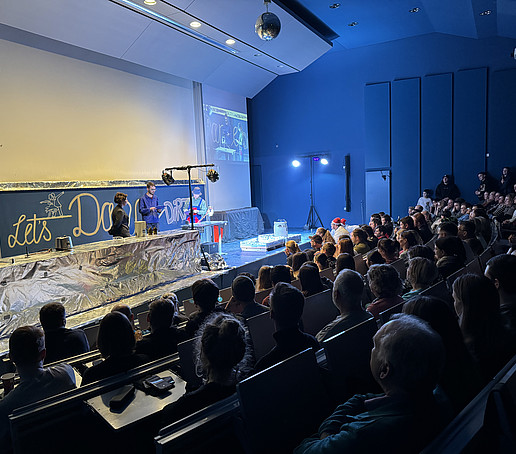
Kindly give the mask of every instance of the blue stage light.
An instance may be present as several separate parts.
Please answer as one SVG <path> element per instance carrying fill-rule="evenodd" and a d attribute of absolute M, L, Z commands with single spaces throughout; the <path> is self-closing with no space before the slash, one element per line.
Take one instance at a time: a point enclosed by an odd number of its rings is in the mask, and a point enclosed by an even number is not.
<path fill-rule="evenodd" d="M 320 160 L 321 164 L 326 165 L 328 164 L 328 160 L 325 158 L 323 158 Z"/>
<path fill-rule="evenodd" d="M 296 159 L 297 160 L 293 160 L 292 163 L 292 165 L 295 167 L 299 167 L 301 165 L 300 161 Z"/>

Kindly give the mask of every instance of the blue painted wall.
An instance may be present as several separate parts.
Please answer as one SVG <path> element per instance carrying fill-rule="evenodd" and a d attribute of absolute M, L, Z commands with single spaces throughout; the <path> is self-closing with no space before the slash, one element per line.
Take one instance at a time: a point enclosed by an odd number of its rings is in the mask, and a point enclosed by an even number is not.
<path fill-rule="evenodd" d="M 453 74 L 434 85 L 443 89 L 443 105 L 437 103 L 446 116 L 441 136 L 430 138 L 428 132 L 439 134 L 438 118 L 430 118 L 422 105 L 421 131 L 408 131 L 414 141 L 414 134 L 421 134 L 421 182 L 418 176 L 402 199 L 417 201 L 421 183 L 435 188 L 439 181 L 436 176 L 449 171 L 454 146 L 458 146 L 453 123 L 459 119 L 450 112 L 450 77 L 455 84 L 458 72 L 485 67 L 485 96 L 463 99 L 479 110 L 484 109 L 486 122 L 479 134 L 485 134 L 485 150 L 476 149 L 473 156 L 465 157 L 461 153 L 459 162 L 453 162 L 453 168 L 460 172 L 466 198 L 474 200 L 474 194 L 468 194 L 476 185 L 479 162 L 498 178 L 502 165 L 516 166 L 516 147 L 516 116 L 512 102 L 516 86 L 516 71 L 505 71 L 516 68 L 516 62 L 510 58 L 513 40 L 496 38 L 478 40 L 433 34 L 350 50 L 338 46 L 300 73 L 279 77 L 249 102 L 251 149 L 254 179 L 261 181 L 262 197 L 254 197 L 265 217 L 271 222 L 278 218 L 286 218 L 290 227 L 302 227 L 306 222 L 309 206 L 309 174 L 307 165 L 294 169 L 290 164 L 292 159 L 302 154 L 323 151 L 331 153 L 331 165 L 326 168 L 317 167 L 315 173 L 315 199 L 318 211 L 327 227 L 334 216 L 346 217 L 349 223 L 361 223 L 365 218 L 365 155 L 371 142 L 366 135 L 365 106 L 365 84 L 392 82 L 401 79 L 420 78 L 422 101 L 428 88 L 426 77 L 439 74 Z M 345 213 L 344 171 L 342 167 L 345 154 L 351 154 L 351 212 Z M 442 146 L 447 148 L 432 159 L 431 150 Z M 408 160 L 407 172 L 413 171 L 413 160 Z M 407 98 L 408 107 L 414 109 L 414 101 Z M 437 162 L 442 159 L 442 168 Z"/>

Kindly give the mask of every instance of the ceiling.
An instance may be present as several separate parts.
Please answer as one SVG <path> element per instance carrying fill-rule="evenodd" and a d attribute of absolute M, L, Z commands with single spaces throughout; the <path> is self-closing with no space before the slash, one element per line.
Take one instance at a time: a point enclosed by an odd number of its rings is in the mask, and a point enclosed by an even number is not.
<path fill-rule="evenodd" d="M 143 0 L 17 0 L 1 2 L 0 10 L 0 38 L 6 39 L 114 67 L 121 62 L 158 74 L 171 75 L 207 84 L 252 98 L 278 75 L 294 73 L 302 70 L 335 46 L 335 50 L 350 49 L 431 33 L 443 33 L 476 39 L 497 36 L 516 38 L 516 0 L 274 0 L 269 9 L 281 19 L 282 28 L 279 37 L 269 42 L 260 40 L 254 31 L 255 20 L 266 10 L 262 0 L 158 0 L 155 6 L 145 6 Z M 194 30 L 189 24 L 195 20 L 202 25 Z M 229 37 L 235 41 L 231 46 L 224 43 Z"/>
<path fill-rule="evenodd" d="M 516 38 L 516 0 L 284 0 L 294 9 L 300 7 L 300 16 L 305 11 L 322 23 L 331 31 L 322 32 L 335 43 L 349 49 L 432 33 L 441 33 L 476 39 L 498 36 L 512 38 Z M 333 9 L 329 6 L 341 4 Z"/>

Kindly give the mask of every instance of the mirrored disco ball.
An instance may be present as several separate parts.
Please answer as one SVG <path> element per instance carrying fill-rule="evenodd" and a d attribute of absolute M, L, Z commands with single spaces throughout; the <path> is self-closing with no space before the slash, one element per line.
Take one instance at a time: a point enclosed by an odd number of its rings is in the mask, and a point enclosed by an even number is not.
<path fill-rule="evenodd" d="M 269 41 L 275 38 L 280 34 L 281 24 L 279 19 L 274 13 L 266 12 L 261 15 L 257 20 L 255 27 L 255 30 L 259 37 L 263 40 Z"/>

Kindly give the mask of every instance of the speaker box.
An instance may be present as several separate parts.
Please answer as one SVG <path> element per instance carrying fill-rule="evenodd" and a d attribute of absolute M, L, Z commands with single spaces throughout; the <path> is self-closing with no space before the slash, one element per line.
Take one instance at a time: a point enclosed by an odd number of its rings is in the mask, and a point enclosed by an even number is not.
<path fill-rule="evenodd" d="M 207 242 L 201 244 L 202 251 L 207 254 L 213 254 L 218 252 L 218 243 L 214 242 Z"/>

